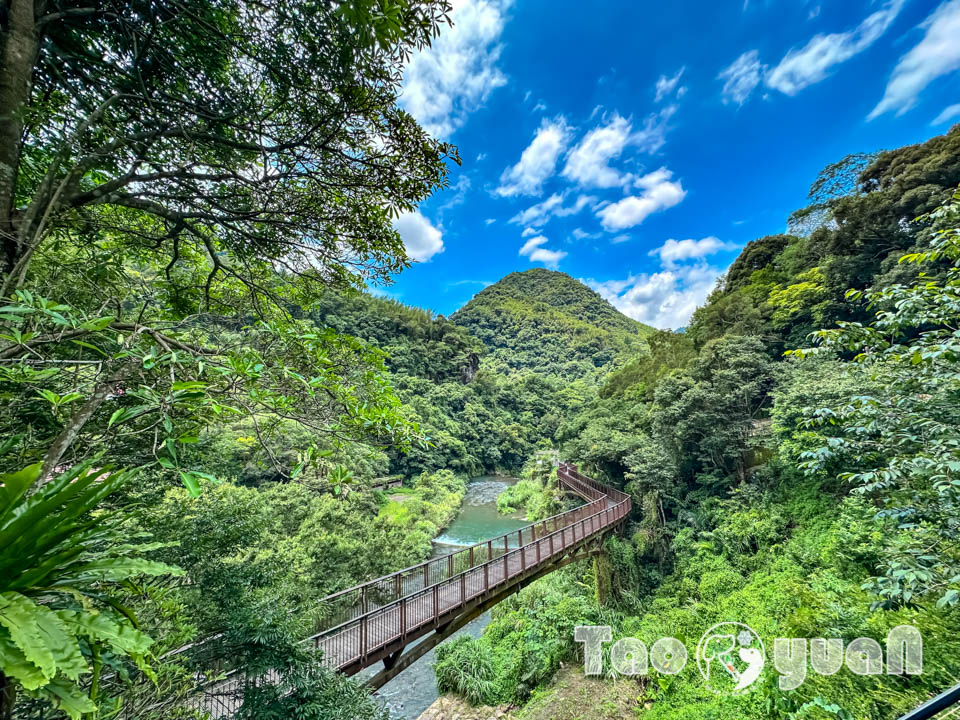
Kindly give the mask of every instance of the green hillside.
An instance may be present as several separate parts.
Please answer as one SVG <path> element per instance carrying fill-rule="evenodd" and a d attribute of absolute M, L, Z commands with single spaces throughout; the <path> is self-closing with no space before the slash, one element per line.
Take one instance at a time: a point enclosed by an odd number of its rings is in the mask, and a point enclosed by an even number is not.
<path fill-rule="evenodd" d="M 487 347 L 493 366 L 504 369 L 529 370 L 542 374 L 557 374 L 568 378 L 583 377 L 606 365 L 625 351 L 639 349 L 653 328 L 626 317 L 590 288 L 564 273 L 543 269 L 534 269 L 523 272 L 512 273 L 479 293 L 451 317 L 457 324 L 466 328 Z"/>
<path fill-rule="evenodd" d="M 437 686 L 485 707 L 481 718 L 502 710 L 508 720 L 553 720 L 564 701 L 576 697 L 576 718 L 638 717 L 644 720 L 867 720 L 895 718 L 957 681 L 960 631 L 960 479 L 960 345 L 960 124 L 941 137 L 871 156 L 851 155 L 827 167 L 811 185 L 810 205 L 788 218 L 789 233 L 750 241 L 683 333 L 655 332 L 642 351 L 615 364 L 580 408 L 566 414 L 552 439 L 561 457 L 577 462 L 587 474 L 622 488 L 633 497 L 634 517 L 622 537 L 608 539 L 597 562 L 560 570 L 501 604 L 481 638 L 463 638 L 437 650 Z M 811 673 L 800 687 L 784 692 L 772 671 L 743 697 L 715 695 L 691 665 L 675 677 L 652 673 L 636 682 L 608 682 L 590 710 L 583 700 L 582 649 L 572 634 L 576 625 L 609 624 L 613 639 L 679 637 L 691 650 L 706 627 L 736 618 L 764 637 L 871 639 L 883 647 L 893 627 L 910 624 L 924 637 L 923 675 L 911 678 Z M 523 487 L 528 510 L 549 493 L 549 482 Z M 618 670 L 605 652 L 603 678 Z M 496 302 L 484 302 L 480 308 L 505 315 Z M 557 672 L 569 662 L 575 673 Z"/>

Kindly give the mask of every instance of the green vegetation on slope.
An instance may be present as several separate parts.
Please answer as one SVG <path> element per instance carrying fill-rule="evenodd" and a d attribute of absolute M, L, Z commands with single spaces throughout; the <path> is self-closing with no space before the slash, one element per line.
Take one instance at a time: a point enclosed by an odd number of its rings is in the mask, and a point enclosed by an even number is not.
<path fill-rule="evenodd" d="M 488 348 L 494 367 L 510 370 L 530 370 L 543 375 L 557 375 L 569 379 L 588 377 L 628 350 L 636 350 L 652 329 L 623 315 L 587 286 L 563 273 L 541 268 L 511 274 L 480 292 L 451 317 L 456 323 L 466 328 Z"/>
<path fill-rule="evenodd" d="M 556 437 L 562 456 L 582 463 L 587 471 L 632 493 L 636 512 L 625 539 L 608 539 L 603 562 L 566 568 L 540 581 L 497 610 L 489 632 L 442 652 L 436 671 L 442 687 L 480 703 L 521 703 L 550 677 L 560 662 L 583 660 L 556 628 L 605 619 L 618 637 L 636 636 L 649 645 L 664 635 L 680 638 L 691 653 L 702 633 L 715 622 L 737 620 L 753 626 L 765 640 L 780 637 L 874 638 L 883 647 L 891 627 L 913 624 L 924 637 L 924 675 L 916 677 L 810 674 L 797 690 L 781 691 L 770 669 L 748 695 L 720 697 L 706 689 L 692 659 L 680 676 L 653 674 L 637 683 L 635 714 L 651 718 L 893 718 L 956 681 L 960 671 L 960 526 L 955 522 L 960 501 L 960 371 L 960 274 L 960 132 L 960 125 L 943 137 L 869 158 L 853 157 L 828 168 L 811 189 L 812 206 L 790 220 L 797 234 L 765 237 L 748 245 L 684 334 L 655 333 L 642 351 L 606 375 L 596 396 L 559 426 Z M 809 346 L 784 361 L 784 349 Z"/>

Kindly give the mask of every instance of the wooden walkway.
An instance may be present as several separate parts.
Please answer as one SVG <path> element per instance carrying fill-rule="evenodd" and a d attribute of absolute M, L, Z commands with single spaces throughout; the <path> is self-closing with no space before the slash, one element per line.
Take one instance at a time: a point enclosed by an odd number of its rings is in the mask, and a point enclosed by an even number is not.
<path fill-rule="evenodd" d="M 583 547 L 623 524 L 631 511 L 631 497 L 580 474 L 574 465 L 559 463 L 558 480 L 562 488 L 583 498 L 587 504 L 512 532 L 356 586 L 324 598 L 322 620 L 308 640 L 323 651 L 323 665 L 349 676 L 382 660 L 388 669 L 408 644 L 431 632 L 443 633 L 444 629 L 486 603 L 496 602 L 509 591 L 557 567 Z M 271 683 L 273 678 L 247 678 L 242 672 L 234 671 L 190 698 L 185 706 L 216 719 L 230 717 L 239 707 L 245 685 Z"/>
<path fill-rule="evenodd" d="M 310 638 L 322 650 L 325 666 L 350 674 L 395 654 L 413 640 L 447 623 L 463 609 L 539 571 L 623 522 L 632 507 L 629 496 L 599 483 L 579 473 L 575 466 L 560 463 L 557 477 L 562 486 L 587 501 L 584 506 L 530 525 L 507 534 L 354 587 L 324 599 L 324 622 Z"/>

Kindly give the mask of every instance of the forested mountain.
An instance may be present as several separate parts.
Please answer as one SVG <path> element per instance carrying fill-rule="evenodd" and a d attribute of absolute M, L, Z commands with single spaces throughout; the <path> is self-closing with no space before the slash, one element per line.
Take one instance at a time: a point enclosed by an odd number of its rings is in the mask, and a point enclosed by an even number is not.
<path fill-rule="evenodd" d="M 319 326 L 335 328 L 382 350 L 391 379 L 402 400 L 407 417 L 418 424 L 428 441 L 401 453 L 390 453 L 390 471 L 407 474 L 447 468 L 473 475 L 500 470 L 517 471 L 538 445 L 551 442 L 564 417 L 593 393 L 603 369 L 641 347 L 652 329 L 625 317 L 585 285 L 563 273 L 541 270 L 513 273 L 480 293 L 450 318 L 363 293 L 329 292 L 312 304 L 307 316 Z"/>
<path fill-rule="evenodd" d="M 805 343 L 809 332 L 842 321 L 865 321 L 873 316 L 868 308 L 845 302 L 846 290 L 889 285 L 914 277 L 913 267 L 899 263 L 900 256 L 927 241 L 926 223 L 916 223 L 916 218 L 943 205 L 960 181 L 960 126 L 923 143 L 885 152 L 871 158 L 853 154 L 824 169 L 811 187 L 811 204 L 791 217 L 787 225 L 797 234 L 768 236 L 750 242 L 729 269 L 724 283 L 694 315 L 688 331 L 699 345 L 728 333 L 761 337 L 773 355 Z"/>
<path fill-rule="evenodd" d="M 841 159 L 814 181 L 808 207 L 785 219 L 789 231 L 750 242 L 684 333 L 659 332 L 628 319 L 571 276 L 545 270 L 510 274 L 448 318 L 366 294 L 415 262 L 395 223 L 447 186 L 461 155 L 399 106 L 406 66 L 452 23 L 448 0 L 315 3 L 182 0 L 172 3 L 12 1 L 0 13 L 0 455 L 0 720 L 193 717 L 185 705 L 203 691 L 244 720 L 384 720 L 388 714 L 360 684 L 327 670 L 310 633 L 333 612 L 323 596 L 424 560 L 464 500 L 469 477 L 497 470 L 524 475 L 501 505 L 545 516 L 565 502 L 547 457 L 561 456 L 632 495 L 634 515 L 589 561 L 572 563 L 502 601 L 482 638 L 463 637 L 437 651 L 438 684 L 473 701 L 516 706 L 544 696 L 557 669 L 582 660 L 573 627 L 609 623 L 617 637 L 681 637 L 690 647 L 710 624 L 735 618 L 767 637 L 873 639 L 882 646 L 891 627 L 912 624 L 925 637 L 923 675 L 812 673 L 803 686 L 786 692 L 769 671 L 749 695 L 720 697 L 703 687 L 692 661 L 684 673 L 609 684 L 632 714 L 651 720 L 889 720 L 960 678 L 960 127 L 916 146 Z M 402 474 L 404 487 L 374 491 L 372 478 Z"/>
<path fill-rule="evenodd" d="M 564 699 L 592 694 L 590 704 L 654 719 L 894 718 L 955 681 L 960 671 L 960 528 L 957 523 L 960 456 L 960 335 L 960 126 L 927 142 L 870 156 L 852 155 L 826 168 L 811 186 L 810 205 L 789 218 L 789 232 L 749 242 L 684 333 L 655 332 L 641 350 L 611 367 L 581 409 L 567 414 L 554 436 L 561 455 L 634 496 L 635 519 L 623 539 L 610 539 L 595 566 L 556 573 L 502 607 L 482 638 L 461 640 L 440 650 L 437 677 L 441 688 L 487 704 L 522 703 L 582 648 L 571 640 L 573 624 L 612 624 L 614 638 L 683 638 L 689 648 L 712 623 L 737 619 L 766 637 L 869 637 L 883 647 L 890 628 L 909 623 L 924 636 L 923 678 L 812 674 L 794 691 L 778 689 L 773 672 L 743 699 L 713 695 L 693 668 L 671 678 L 653 674 L 637 685 L 611 683 L 588 689 L 578 674 L 567 673 L 518 716 L 536 720 L 583 711 Z M 615 672 L 605 655 L 604 673 Z"/>
<path fill-rule="evenodd" d="M 488 348 L 493 367 L 509 370 L 530 370 L 542 375 L 557 375 L 570 379 L 588 376 L 626 352 L 642 347 L 642 339 L 654 330 L 623 315 L 590 288 L 564 273 L 543 269 L 532 269 L 527 271 L 512 273 L 479 293 L 453 315 L 452 320 L 466 328 Z"/>

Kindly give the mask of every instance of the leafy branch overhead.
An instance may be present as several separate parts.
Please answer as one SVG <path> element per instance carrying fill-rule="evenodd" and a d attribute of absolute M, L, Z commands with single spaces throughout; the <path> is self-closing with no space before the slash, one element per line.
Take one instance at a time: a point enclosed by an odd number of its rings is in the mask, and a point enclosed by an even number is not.
<path fill-rule="evenodd" d="M 194 492 L 205 471 L 183 460 L 184 450 L 209 422 L 252 421 L 265 462 L 286 478 L 314 461 L 323 445 L 349 438 L 408 447 L 420 432 L 400 417 L 379 350 L 303 320 L 301 311 L 330 287 L 348 288 L 387 281 L 410 263 L 392 220 L 447 184 L 448 161 L 459 162 L 455 147 L 429 137 L 396 103 L 403 60 L 429 43 L 451 10 L 447 2 L 252 3 L 240 2 L 27 2 L 12 0 L 0 28 L 0 285 L 0 381 L 17 395 L 3 431 L 20 436 L 20 462 L 43 459 L 45 476 L 63 462 L 85 458 L 88 439 L 96 437 L 106 456 L 173 469 Z M 281 460 L 281 427 L 292 423 L 308 430 L 318 439 L 297 464 Z"/>

